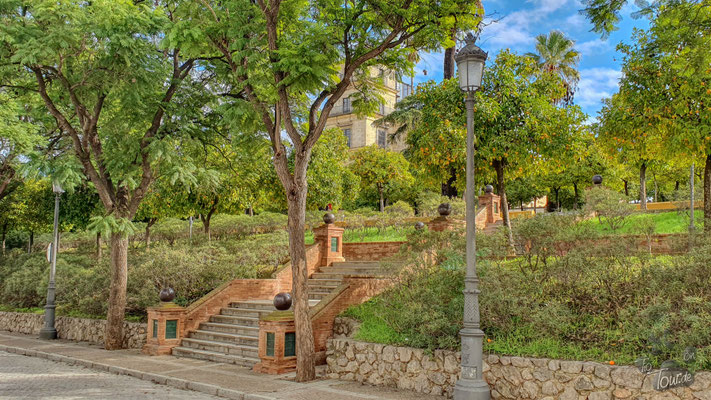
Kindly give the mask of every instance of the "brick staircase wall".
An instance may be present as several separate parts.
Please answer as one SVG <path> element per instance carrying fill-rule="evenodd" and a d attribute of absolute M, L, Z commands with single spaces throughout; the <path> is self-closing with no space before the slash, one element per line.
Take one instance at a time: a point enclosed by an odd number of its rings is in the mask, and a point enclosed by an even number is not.
<path fill-rule="evenodd" d="M 379 261 L 397 254 L 402 246 L 405 242 L 369 242 L 365 243 L 343 243 L 343 257 L 348 261 Z"/>

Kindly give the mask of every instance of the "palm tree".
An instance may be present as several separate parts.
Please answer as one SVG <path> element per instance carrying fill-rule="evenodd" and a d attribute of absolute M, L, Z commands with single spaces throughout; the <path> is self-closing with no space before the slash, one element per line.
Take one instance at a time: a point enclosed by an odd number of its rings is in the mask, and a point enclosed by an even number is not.
<path fill-rule="evenodd" d="M 542 34 L 536 37 L 535 53 L 527 53 L 526 55 L 534 59 L 543 70 L 558 73 L 563 80 L 566 87 L 566 95 L 562 100 L 568 104 L 572 103 L 575 90 L 580 77 L 577 67 L 580 57 L 580 53 L 574 49 L 574 41 L 566 37 L 564 33 L 557 30 L 552 30 L 548 35 Z"/>

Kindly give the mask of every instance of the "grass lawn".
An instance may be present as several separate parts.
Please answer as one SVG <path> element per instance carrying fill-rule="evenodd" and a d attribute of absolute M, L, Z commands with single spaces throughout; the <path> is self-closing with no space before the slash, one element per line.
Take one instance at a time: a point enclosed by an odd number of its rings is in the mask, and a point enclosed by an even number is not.
<path fill-rule="evenodd" d="M 690 219 L 688 213 L 673 211 L 667 212 L 637 213 L 627 217 L 623 226 L 614 233 L 620 234 L 637 234 L 641 233 L 638 227 L 639 221 L 645 218 L 651 218 L 654 222 L 656 226 L 656 234 L 663 234 L 684 233 L 688 232 L 689 224 Z M 601 225 L 597 218 L 593 218 L 584 222 L 591 224 L 601 233 L 613 233 L 609 228 L 603 219 Z M 695 223 L 697 230 L 702 230 L 704 214 L 702 210 L 695 210 Z"/>
<path fill-rule="evenodd" d="M 381 229 L 376 227 L 367 227 L 369 228 L 353 229 L 346 229 L 344 233 L 344 243 L 361 242 L 384 242 L 403 241 L 407 240 L 407 235 L 413 232 L 415 228 L 399 228 L 389 227 Z M 305 234 L 305 243 L 309 245 L 314 243 L 314 236 L 312 231 L 308 230 Z"/>

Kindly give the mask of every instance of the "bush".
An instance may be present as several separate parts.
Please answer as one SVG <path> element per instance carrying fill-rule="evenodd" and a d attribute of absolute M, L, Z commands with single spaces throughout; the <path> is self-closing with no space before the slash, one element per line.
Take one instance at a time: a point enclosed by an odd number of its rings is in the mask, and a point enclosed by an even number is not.
<path fill-rule="evenodd" d="M 627 199 L 621 194 L 605 187 L 594 187 L 586 191 L 586 198 L 585 211 L 598 217 L 600 224 L 605 223 L 611 231 L 615 231 L 621 228 L 625 223 L 625 219 L 634 212 L 634 206 L 628 203 Z"/>
<path fill-rule="evenodd" d="M 428 217 L 438 217 L 439 215 L 437 210 L 439 205 L 443 203 L 449 203 L 452 208 L 452 212 L 451 216 L 460 219 L 464 219 L 466 211 L 466 203 L 461 198 L 449 198 L 433 192 L 421 192 L 417 198 L 417 208 L 419 216 Z"/>
<path fill-rule="evenodd" d="M 384 211 L 391 217 L 400 218 L 405 218 L 414 216 L 414 211 L 412 207 L 406 202 L 401 200 L 391 205 L 386 207 Z"/>

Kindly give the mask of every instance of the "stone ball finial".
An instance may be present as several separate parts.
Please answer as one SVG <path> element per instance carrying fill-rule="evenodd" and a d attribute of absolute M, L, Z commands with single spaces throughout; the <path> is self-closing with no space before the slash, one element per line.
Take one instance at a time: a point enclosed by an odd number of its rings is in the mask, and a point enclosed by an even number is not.
<path fill-rule="evenodd" d="M 172 302 L 174 299 L 176 294 L 173 288 L 168 287 L 162 289 L 159 294 L 159 297 L 162 302 Z"/>
<path fill-rule="evenodd" d="M 417 222 L 416 222 L 414 226 L 417 231 L 424 229 L 425 225 L 423 222 L 419 221 Z"/>
<path fill-rule="evenodd" d="M 486 185 L 485 188 L 485 193 L 488 194 L 492 194 L 494 189 L 492 185 Z"/>
<path fill-rule="evenodd" d="M 275 308 L 280 311 L 286 311 L 291 307 L 292 303 L 292 298 L 290 293 L 286 292 L 282 292 L 275 295 L 273 302 Z"/>
<path fill-rule="evenodd" d="M 443 203 L 439 205 L 438 210 L 439 215 L 445 217 L 450 215 L 452 210 L 450 203 Z"/>
<path fill-rule="evenodd" d="M 326 213 L 323 217 L 323 219 L 324 223 L 328 224 L 332 224 L 335 222 L 335 218 L 334 214 L 330 213 Z"/>
<path fill-rule="evenodd" d="M 593 184 L 597 186 L 601 185 L 603 181 L 603 179 L 601 175 L 594 175 L 592 179 Z"/>

